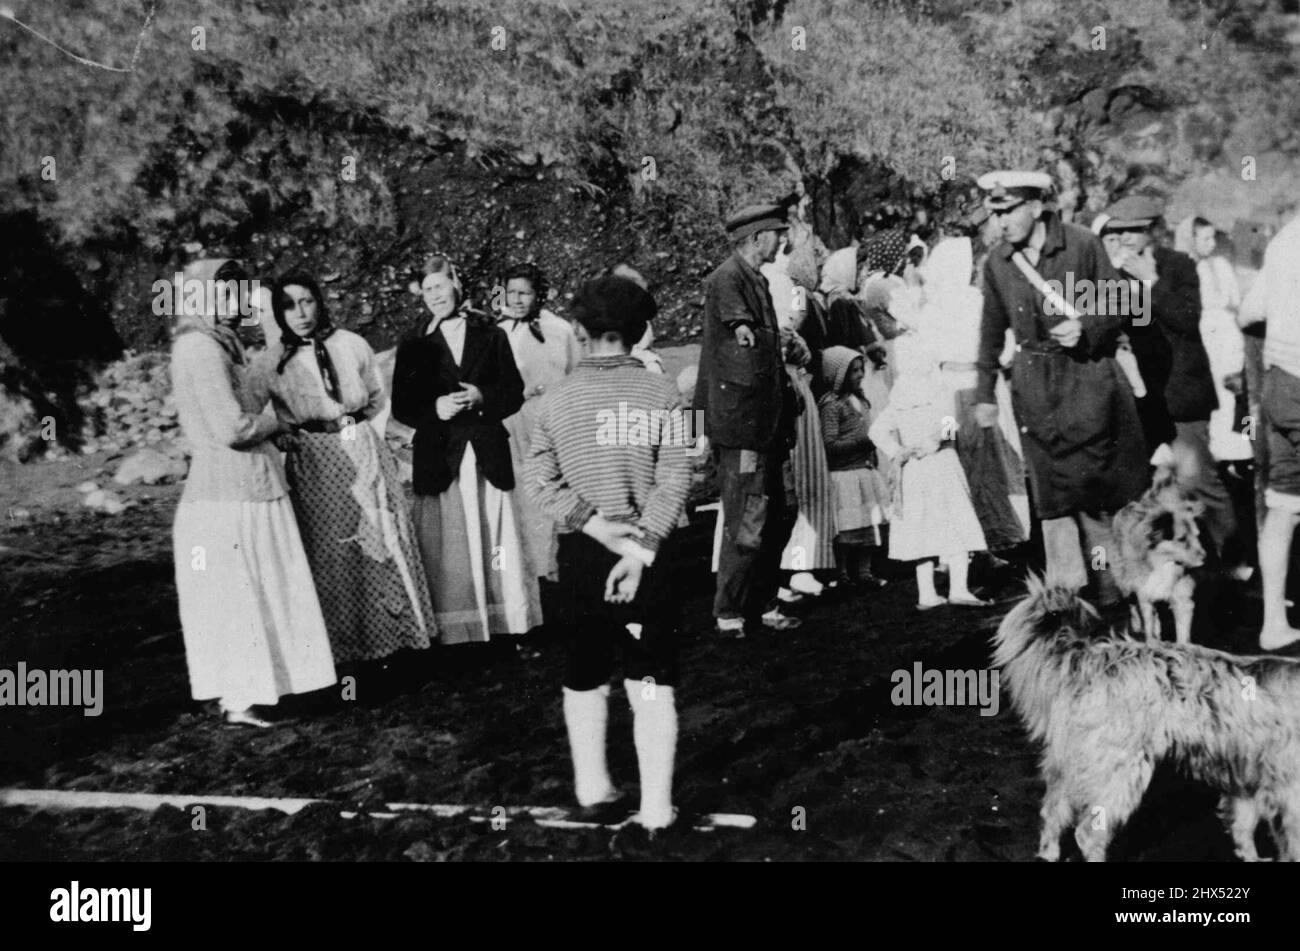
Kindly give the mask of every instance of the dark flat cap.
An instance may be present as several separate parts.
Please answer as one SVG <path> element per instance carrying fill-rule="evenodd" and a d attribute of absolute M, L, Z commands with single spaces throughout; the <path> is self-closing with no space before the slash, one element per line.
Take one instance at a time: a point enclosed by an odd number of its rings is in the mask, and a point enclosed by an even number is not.
<path fill-rule="evenodd" d="M 760 204 L 747 206 L 735 212 L 727 219 L 725 226 L 728 236 L 735 241 L 761 231 L 774 230 L 788 230 L 787 209 L 779 204 Z"/>
<path fill-rule="evenodd" d="M 1141 227 L 1145 226 L 1163 214 L 1164 208 L 1163 202 L 1158 199 L 1146 196 L 1128 196 L 1114 203 L 1104 211 L 1111 217 L 1105 225 L 1105 230 L 1110 231 Z"/>
<path fill-rule="evenodd" d="M 985 207 L 992 211 L 1009 209 L 1028 200 L 1044 199 L 1054 186 L 1051 176 L 1043 172 L 1023 170 L 999 170 L 987 173 L 977 180 L 977 185 L 987 193 L 984 202 Z"/>

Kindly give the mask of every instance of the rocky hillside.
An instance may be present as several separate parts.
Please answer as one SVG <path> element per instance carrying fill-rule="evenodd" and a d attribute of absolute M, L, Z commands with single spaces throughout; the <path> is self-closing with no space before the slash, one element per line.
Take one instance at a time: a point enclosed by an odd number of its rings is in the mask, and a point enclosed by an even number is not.
<path fill-rule="evenodd" d="M 81 432 L 76 393 L 91 383 L 87 362 L 164 345 L 167 322 L 152 312 L 153 284 L 199 253 L 237 255 L 262 277 L 301 263 L 321 274 L 340 322 L 386 347 L 419 317 L 407 287 L 413 269 L 431 249 L 447 250 L 482 294 L 516 259 L 538 260 L 557 286 L 556 310 L 583 276 L 623 259 L 654 280 L 662 306 L 661 340 L 690 340 L 699 328 L 699 280 L 724 253 L 718 218 L 736 203 L 804 191 L 815 230 L 832 247 L 897 220 L 949 225 L 971 206 L 975 176 L 1000 164 L 1029 164 L 1055 172 L 1068 210 L 1096 210 L 1120 190 L 1137 188 L 1169 195 L 1173 214 L 1204 210 L 1221 224 L 1271 222 L 1293 200 L 1300 143 L 1300 83 L 1295 64 L 1296 0 L 871 0 L 666 0 L 651 7 L 586 0 L 317 0 L 309 5 L 285 0 L 70 0 L 56 6 L 27 2 L 0 9 L 0 33 L 0 216 L 11 240 L 0 247 L 0 382 L 11 395 L 0 417 L 59 420 L 64 436 Z"/>

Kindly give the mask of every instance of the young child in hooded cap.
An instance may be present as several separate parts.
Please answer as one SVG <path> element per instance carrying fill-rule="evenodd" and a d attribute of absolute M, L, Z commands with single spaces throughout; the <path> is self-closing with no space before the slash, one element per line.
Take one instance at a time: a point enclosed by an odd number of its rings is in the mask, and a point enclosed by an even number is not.
<path fill-rule="evenodd" d="M 875 467 L 875 449 L 868 432 L 868 405 L 861 395 L 861 386 L 865 369 L 865 359 L 859 351 L 845 346 L 830 346 L 823 351 L 821 368 L 825 391 L 818 402 L 823 440 L 833 493 L 836 531 L 834 547 L 844 581 L 879 588 L 886 584 L 870 571 L 870 550 L 882 544 L 881 527 L 887 522 L 888 486 Z"/>

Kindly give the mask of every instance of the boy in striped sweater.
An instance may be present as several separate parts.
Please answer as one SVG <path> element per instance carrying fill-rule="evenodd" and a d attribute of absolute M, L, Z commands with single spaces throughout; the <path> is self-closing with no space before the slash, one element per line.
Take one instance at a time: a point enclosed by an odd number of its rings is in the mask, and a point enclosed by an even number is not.
<path fill-rule="evenodd" d="M 674 560 L 671 535 L 681 514 L 691 482 L 690 454 L 695 435 L 674 383 L 667 377 L 649 372 L 631 352 L 656 312 L 649 292 L 625 277 L 609 276 L 584 284 L 573 301 L 574 315 L 588 339 L 587 354 L 576 369 L 543 397 L 524 474 L 525 491 L 560 525 L 558 604 L 567 655 L 563 692 L 564 712 L 574 766 L 576 798 L 585 815 L 602 822 L 615 817 L 623 797 L 609 779 L 605 750 L 609 688 L 616 652 L 621 653 L 625 686 L 634 717 L 634 737 L 641 783 L 641 802 L 636 821 L 652 831 L 673 824 L 672 779 L 677 730 L 674 689 L 678 679 L 678 654 L 669 569 Z"/>

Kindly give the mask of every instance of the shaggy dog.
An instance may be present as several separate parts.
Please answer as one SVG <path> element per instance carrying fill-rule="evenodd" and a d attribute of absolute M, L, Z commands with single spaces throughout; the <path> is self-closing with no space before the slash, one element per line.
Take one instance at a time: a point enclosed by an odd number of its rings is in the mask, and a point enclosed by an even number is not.
<path fill-rule="evenodd" d="M 1058 861 L 1061 832 L 1070 826 L 1086 860 L 1103 862 L 1112 837 L 1138 807 L 1158 761 L 1170 759 L 1186 774 L 1221 791 L 1220 812 L 1242 860 L 1258 861 L 1253 835 L 1260 820 L 1270 822 L 1281 860 L 1300 859 L 1300 661 L 1270 656 L 1236 656 L 1195 645 L 1108 637 L 1095 610 L 1069 589 L 1030 578 L 1029 596 L 1006 616 L 995 635 L 995 662 L 1002 670 L 1013 705 L 1031 737 L 1045 745 L 1042 768 L 1045 784 L 1039 858 Z"/>
<path fill-rule="evenodd" d="M 1186 570 L 1204 564 L 1205 552 L 1199 538 L 1197 519 L 1204 511 L 1204 505 L 1185 496 L 1174 481 L 1173 472 L 1160 470 L 1151 489 L 1115 514 L 1112 527 L 1114 544 L 1110 567 L 1116 583 L 1122 593 L 1131 600 L 1133 629 L 1144 632 L 1148 639 L 1159 639 L 1161 632 L 1157 604 L 1168 603 L 1174 613 L 1177 643 L 1189 644 L 1194 610 L 1194 580 Z"/>

